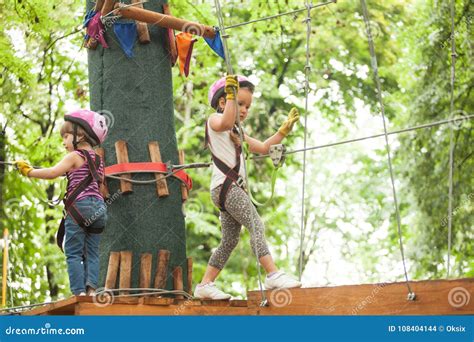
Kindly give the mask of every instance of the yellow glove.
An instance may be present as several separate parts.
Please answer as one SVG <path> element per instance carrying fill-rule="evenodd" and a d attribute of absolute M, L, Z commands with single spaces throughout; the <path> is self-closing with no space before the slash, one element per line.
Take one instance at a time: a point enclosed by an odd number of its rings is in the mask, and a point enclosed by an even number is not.
<path fill-rule="evenodd" d="M 15 161 L 14 164 L 19 171 L 23 176 L 28 176 L 28 173 L 33 170 L 33 168 L 28 162 L 21 160 L 17 161 Z"/>
<path fill-rule="evenodd" d="M 229 100 L 235 100 L 234 91 L 232 90 L 235 90 L 235 94 L 237 94 L 239 89 L 239 83 L 236 75 L 229 75 L 227 76 L 226 77 L 225 88 L 224 88 L 226 95 L 226 99 Z"/>
<path fill-rule="evenodd" d="M 287 120 L 281 125 L 281 126 L 278 131 L 281 134 L 286 137 L 292 129 L 294 125 L 299 119 L 300 118 L 298 110 L 294 107 L 290 110 Z"/>

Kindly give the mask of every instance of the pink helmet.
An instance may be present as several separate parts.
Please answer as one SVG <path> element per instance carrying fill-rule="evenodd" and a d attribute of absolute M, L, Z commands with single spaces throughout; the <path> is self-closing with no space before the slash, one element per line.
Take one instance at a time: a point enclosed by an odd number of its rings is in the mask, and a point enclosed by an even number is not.
<path fill-rule="evenodd" d="M 94 145 L 99 145 L 105 140 L 108 130 L 106 122 L 106 118 L 102 115 L 96 112 L 84 109 L 80 109 L 69 113 L 65 115 L 65 121 L 69 121 L 73 123 L 78 125 L 85 130 L 89 137 L 93 139 Z M 77 139 L 74 137 L 74 141 Z"/>
<path fill-rule="evenodd" d="M 211 106 L 211 107 L 216 108 L 218 99 L 224 95 L 224 90 L 226 78 L 226 76 L 224 76 L 213 83 L 210 88 L 208 94 L 208 101 Z M 249 81 L 247 77 L 241 75 L 237 75 L 237 79 L 238 79 L 240 85 L 243 86 L 242 83 L 244 82 L 248 83 L 253 86 L 253 84 Z"/>

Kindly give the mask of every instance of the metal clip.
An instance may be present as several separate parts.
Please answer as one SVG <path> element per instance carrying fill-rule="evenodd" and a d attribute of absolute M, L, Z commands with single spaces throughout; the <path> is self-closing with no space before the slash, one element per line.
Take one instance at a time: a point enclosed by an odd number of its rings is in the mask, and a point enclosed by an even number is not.
<path fill-rule="evenodd" d="M 414 301 L 416 298 L 416 294 L 413 292 L 409 292 L 407 296 L 407 300 L 412 301 Z"/>
<path fill-rule="evenodd" d="M 243 177 L 242 176 L 238 176 L 240 177 L 236 180 L 235 184 L 236 182 L 236 185 L 242 188 L 243 188 L 243 187 L 245 183 L 245 181 Z"/>
<path fill-rule="evenodd" d="M 167 163 L 166 161 L 166 170 L 167 174 L 171 174 L 173 172 L 174 166 L 171 162 L 172 161 L 168 161 Z"/>
<path fill-rule="evenodd" d="M 261 307 L 265 307 L 269 306 L 268 300 L 266 298 L 261 301 L 259 306 Z"/>
<path fill-rule="evenodd" d="M 283 144 L 276 144 L 278 145 L 274 145 L 270 146 L 269 152 L 270 158 L 271 158 L 275 168 L 282 166 L 285 160 L 285 156 L 286 148 Z"/>

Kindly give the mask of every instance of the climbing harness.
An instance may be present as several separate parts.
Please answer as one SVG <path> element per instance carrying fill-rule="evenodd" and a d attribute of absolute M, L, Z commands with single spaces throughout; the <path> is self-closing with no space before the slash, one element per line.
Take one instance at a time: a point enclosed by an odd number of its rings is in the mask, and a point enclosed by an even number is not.
<path fill-rule="evenodd" d="M 240 174 L 242 147 L 240 144 L 239 146 L 235 146 L 235 157 L 236 155 L 235 164 L 233 167 L 228 166 L 225 162 L 220 159 L 214 154 L 211 152 L 213 162 L 219 170 L 221 172 L 225 175 L 225 179 L 222 185 L 219 195 L 219 209 L 222 211 L 226 211 L 225 207 L 225 203 L 227 196 L 227 194 L 233 184 L 237 186 L 246 191 L 245 182 L 244 178 Z M 209 122 L 207 120 L 205 131 L 205 140 L 206 146 L 211 145 L 208 129 Z M 234 125 L 233 132 L 238 134 L 237 129 Z"/>
<path fill-rule="evenodd" d="M 56 237 L 56 241 L 59 248 L 63 251 L 63 245 L 65 233 L 65 220 L 68 213 L 76 223 L 88 233 L 95 234 L 101 234 L 105 227 L 92 228 L 76 207 L 75 204 L 77 197 L 94 181 L 100 184 L 103 180 L 98 171 L 101 164 L 101 159 L 99 155 L 95 153 L 94 161 L 86 150 L 76 150 L 83 154 L 87 161 L 89 172 L 87 176 L 69 193 L 67 193 L 64 202 L 65 208 L 63 214 L 64 214 L 59 227 Z"/>

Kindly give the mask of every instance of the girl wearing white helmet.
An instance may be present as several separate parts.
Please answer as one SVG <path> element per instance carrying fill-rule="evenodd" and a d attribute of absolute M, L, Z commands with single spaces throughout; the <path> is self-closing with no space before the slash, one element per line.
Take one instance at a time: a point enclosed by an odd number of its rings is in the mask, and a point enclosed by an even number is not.
<path fill-rule="evenodd" d="M 28 177 L 44 179 L 52 179 L 66 175 L 68 180 L 67 192 L 64 201 L 67 214 L 63 219 L 57 236 L 58 244 L 64 250 L 66 255 L 71 292 L 75 295 L 92 295 L 98 285 L 99 263 L 99 244 L 101 235 L 107 219 L 107 209 L 98 188 L 104 177 L 104 166 L 100 156 L 95 153 L 93 148 L 105 140 L 107 133 L 107 129 L 105 117 L 95 112 L 87 110 L 78 110 L 65 115 L 65 121 L 60 130 L 64 147 L 68 153 L 57 165 L 49 168 L 35 169 L 23 160 L 15 163 L 21 174 Z"/>
<path fill-rule="evenodd" d="M 211 186 L 211 194 L 213 202 L 221 209 L 220 218 L 222 229 L 222 239 L 217 249 L 212 253 L 204 276 L 200 284 L 196 286 L 194 296 L 199 298 L 222 299 L 229 299 L 231 296 L 218 289 L 213 282 L 224 267 L 231 253 L 238 243 L 242 225 L 248 228 L 251 235 L 251 242 L 252 248 L 266 272 L 265 285 L 266 289 L 300 287 L 301 283 L 278 269 L 275 264 L 267 246 L 264 233 L 265 227 L 245 189 L 244 182 L 244 163 L 238 129 L 236 123 L 238 114 L 241 122 L 246 120 L 252 101 L 254 86 L 248 79 L 242 76 L 227 76 L 216 81 L 210 88 L 208 99 L 211 106 L 217 112 L 210 117 L 206 124 L 206 142 L 211 151 L 213 163 Z M 297 108 L 292 108 L 287 119 L 276 133 L 263 142 L 249 136 L 243 132 L 244 138 L 249 147 L 250 152 L 264 154 L 268 153 L 271 145 L 278 144 L 288 135 L 299 118 Z M 238 110 L 236 113 L 236 101 Z"/>

